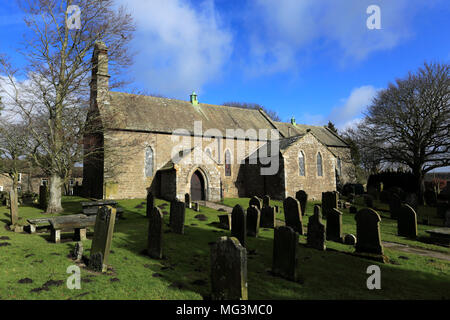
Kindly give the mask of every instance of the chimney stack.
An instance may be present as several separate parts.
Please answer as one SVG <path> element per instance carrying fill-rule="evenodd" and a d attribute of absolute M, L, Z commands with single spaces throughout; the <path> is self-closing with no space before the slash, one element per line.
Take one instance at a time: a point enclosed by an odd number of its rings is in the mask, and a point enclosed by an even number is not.
<path fill-rule="evenodd" d="M 108 73 L 108 49 L 104 42 L 98 41 L 94 44 L 94 49 L 92 59 L 92 75 L 90 84 L 91 90 L 91 108 L 97 105 L 106 101 L 109 89 L 109 80 L 110 76 Z"/>

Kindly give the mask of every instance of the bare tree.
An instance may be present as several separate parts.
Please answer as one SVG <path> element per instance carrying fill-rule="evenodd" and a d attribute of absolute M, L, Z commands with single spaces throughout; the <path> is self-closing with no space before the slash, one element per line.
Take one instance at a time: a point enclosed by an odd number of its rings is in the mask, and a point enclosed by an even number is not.
<path fill-rule="evenodd" d="M 8 76 L 10 90 L 6 90 L 13 110 L 24 119 L 31 133 L 34 144 L 33 158 L 37 165 L 50 175 L 50 195 L 47 213 L 62 212 L 61 200 L 62 186 L 67 179 L 71 168 L 75 162 L 79 161 L 82 153 L 82 141 L 86 128 L 84 124 L 89 104 L 89 83 L 91 71 L 97 67 L 91 63 L 91 55 L 96 42 L 101 41 L 108 43 L 109 50 L 110 72 L 114 75 L 123 74 L 123 70 L 131 64 L 131 56 L 128 47 L 135 28 L 131 17 L 122 6 L 117 9 L 113 0 L 27 0 L 19 2 L 25 14 L 25 22 L 30 32 L 25 35 L 25 42 L 22 51 L 28 62 L 26 73 L 28 80 L 19 84 L 16 73 L 6 59 L 2 59 L 3 72 Z M 124 77 L 112 77 L 117 81 L 110 83 L 111 88 L 124 85 Z M 71 11 L 76 4 L 80 10 L 79 20 L 81 24 L 73 23 L 78 19 L 77 10 Z"/>
<path fill-rule="evenodd" d="M 221 105 L 232 107 L 245 108 L 250 109 L 254 109 L 258 110 L 261 109 L 274 121 L 281 121 L 281 120 L 276 111 L 271 110 L 261 105 L 256 103 L 236 102 L 226 102 Z"/>
<path fill-rule="evenodd" d="M 450 165 L 450 80 L 449 76 L 450 68 L 448 64 L 433 63 L 429 64 L 425 63 L 417 72 L 409 74 L 406 78 L 396 80 L 395 84 L 389 84 L 388 88 L 379 92 L 368 109 L 365 119 L 357 128 L 358 143 L 361 154 L 369 154 L 375 162 L 396 164 L 410 168 L 417 181 L 417 191 L 421 202 L 423 202 L 424 182 L 424 175 L 434 169 Z"/>

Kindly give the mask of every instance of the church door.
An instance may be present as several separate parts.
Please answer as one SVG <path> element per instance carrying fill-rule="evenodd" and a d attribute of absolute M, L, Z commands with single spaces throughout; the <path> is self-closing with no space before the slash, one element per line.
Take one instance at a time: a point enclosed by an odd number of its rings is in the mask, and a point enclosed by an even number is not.
<path fill-rule="evenodd" d="M 193 174 L 191 178 L 191 197 L 192 201 L 201 200 L 205 200 L 205 194 L 204 181 L 203 177 L 199 171 L 198 170 L 193 173 Z"/>

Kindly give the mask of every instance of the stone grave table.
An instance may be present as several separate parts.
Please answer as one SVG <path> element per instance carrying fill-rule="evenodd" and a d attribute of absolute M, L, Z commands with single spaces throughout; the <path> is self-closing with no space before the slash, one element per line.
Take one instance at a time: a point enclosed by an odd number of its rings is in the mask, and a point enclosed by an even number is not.
<path fill-rule="evenodd" d="M 117 207 L 117 201 L 111 200 L 102 200 L 100 201 L 81 202 L 81 203 L 83 210 L 83 214 L 86 215 L 96 215 L 98 211 L 98 209 L 102 206 L 109 205 L 115 208 L 116 208 L 116 218 L 118 218 L 123 212 L 123 208 L 119 207 Z"/>
<path fill-rule="evenodd" d="M 431 238 L 437 242 L 448 246 L 449 244 L 450 246 L 450 228 L 446 227 L 442 227 L 444 228 L 439 228 L 430 230 L 426 230 L 427 233 L 430 234 Z"/>
<path fill-rule="evenodd" d="M 61 216 L 48 219 L 50 224 L 51 230 L 51 238 L 52 242 L 56 243 L 60 243 L 61 235 L 61 231 L 68 231 L 74 230 L 74 241 L 81 241 L 86 239 L 86 233 L 87 227 L 94 227 L 95 223 L 96 216 L 94 215 L 89 216 L 81 214 Z"/>

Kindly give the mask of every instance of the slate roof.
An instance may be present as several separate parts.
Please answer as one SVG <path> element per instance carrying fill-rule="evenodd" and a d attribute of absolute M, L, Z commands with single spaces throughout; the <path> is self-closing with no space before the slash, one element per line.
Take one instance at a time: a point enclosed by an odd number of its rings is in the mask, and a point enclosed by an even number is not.
<path fill-rule="evenodd" d="M 282 137 L 305 135 L 308 128 L 325 145 L 330 146 L 349 147 L 340 138 L 324 127 L 285 123 L 272 121 L 262 110 L 249 109 L 215 105 L 200 103 L 194 106 L 188 101 L 116 92 L 109 91 L 109 105 L 99 108 L 106 128 L 111 129 L 166 133 L 170 134 L 179 128 L 187 130 L 190 134 L 194 134 L 194 121 L 201 121 L 203 134 L 207 129 L 218 129 L 224 137 L 235 137 L 227 134 L 227 129 L 246 131 L 250 129 L 258 130 L 263 129 L 277 129 Z"/>

